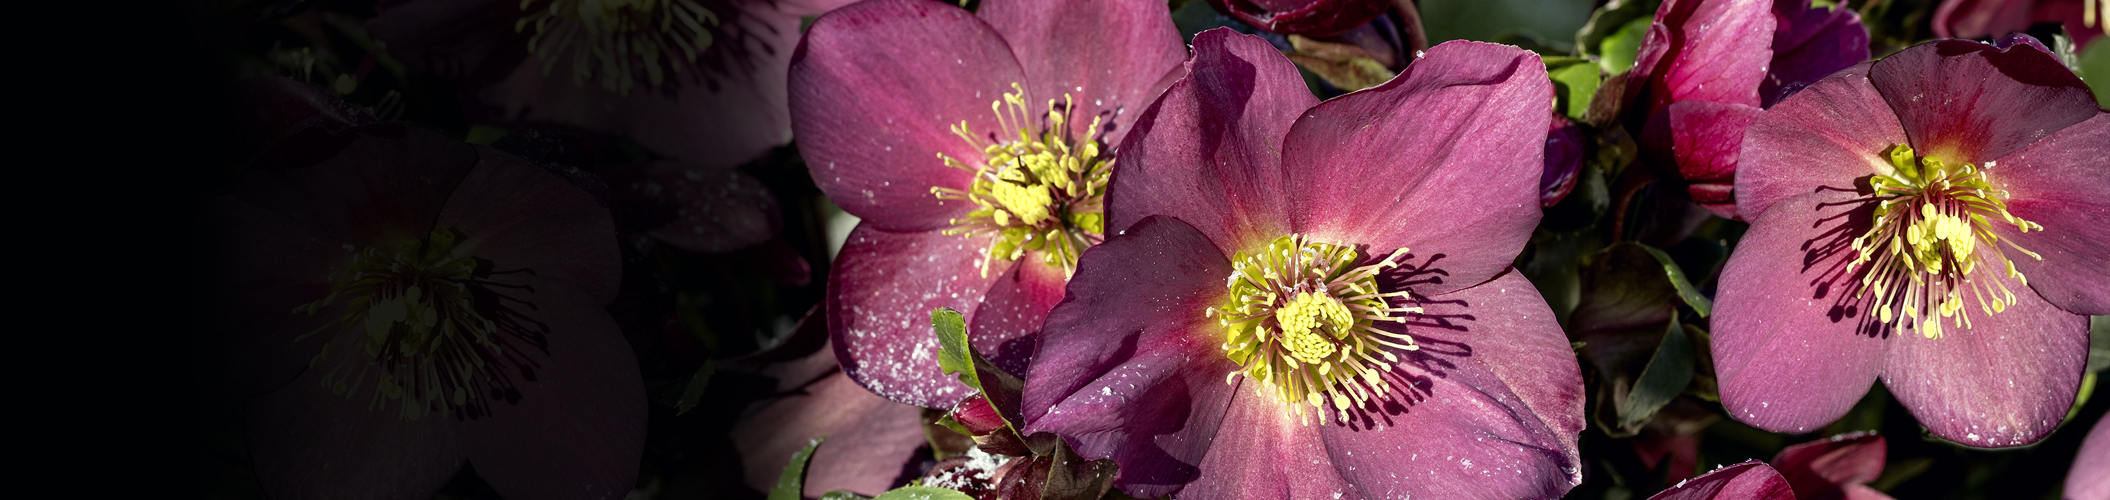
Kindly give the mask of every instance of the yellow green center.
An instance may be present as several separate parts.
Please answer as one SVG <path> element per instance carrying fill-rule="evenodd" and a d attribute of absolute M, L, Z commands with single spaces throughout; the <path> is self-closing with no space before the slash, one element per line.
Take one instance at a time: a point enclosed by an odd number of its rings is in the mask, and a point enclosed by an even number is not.
<path fill-rule="evenodd" d="M 693 0 L 521 0 L 522 17 L 516 21 L 516 33 L 534 29 L 526 48 L 543 63 L 542 73 L 550 74 L 560 62 L 570 67 L 574 83 L 582 85 L 589 80 L 596 80 L 605 89 L 627 95 L 641 75 L 652 87 L 660 86 L 670 74 L 687 70 L 714 41 L 710 29 L 720 25 L 716 15 Z"/>
<path fill-rule="evenodd" d="M 329 296 L 294 309 L 311 315 L 326 309 L 343 311 L 337 322 L 295 340 L 347 327 L 360 331 L 346 347 L 331 341 L 311 363 L 338 360 L 323 377 L 322 385 L 339 395 L 350 397 L 361 392 L 364 381 L 370 378 L 377 382 L 370 395 L 370 408 L 378 409 L 389 402 L 399 403 L 399 417 L 412 421 L 425 414 L 468 407 L 482 389 L 506 385 L 495 373 L 499 365 L 507 364 L 498 325 L 476 308 L 477 259 L 454 254 L 461 235 L 452 229 L 435 229 L 426 240 L 408 242 L 395 248 L 370 247 L 355 254 L 350 267 L 329 277 L 334 284 Z M 332 358 L 331 351 L 344 348 L 359 349 L 351 356 Z"/>
<path fill-rule="evenodd" d="M 1326 423 L 1326 403 L 1333 404 L 1333 413 L 1346 420 L 1349 410 L 1391 390 L 1383 377 L 1399 359 L 1387 348 L 1411 351 L 1420 349 L 1411 336 L 1374 327 L 1377 322 L 1405 323 L 1406 315 L 1422 313 L 1422 308 L 1396 305 L 1392 301 L 1413 302 L 1408 291 L 1381 292 L 1376 279 L 1383 270 L 1396 266 L 1408 250 L 1402 247 L 1383 258 L 1367 262 L 1355 246 L 1313 242 L 1300 235 L 1278 237 L 1258 253 L 1238 252 L 1233 259 L 1234 272 L 1227 278 L 1228 298 L 1223 304 L 1205 310 L 1204 315 L 1217 318 L 1226 332 L 1225 355 L 1242 368 L 1226 375 L 1229 383 L 1241 375 L 1260 384 L 1261 392 L 1275 394 L 1301 422 L 1305 421 L 1303 405 L 1311 405 L 1321 424 Z"/>
<path fill-rule="evenodd" d="M 2004 243 L 2022 253 L 2041 260 L 2038 255 L 1994 234 L 1995 223 L 2007 223 L 2021 232 L 2044 229 L 2039 225 L 2013 216 L 2003 201 L 2009 194 L 1990 185 L 1986 171 L 1968 163 L 1950 165 L 1933 156 L 1916 157 L 1912 148 L 1900 143 L 1886 152 L 1892 171 L 1869 179 L 1877 201 L 1872 228 L 1851 243 L 1858 254 L 1852 265 L 1863 272 L 1861 297 L 1873 296 L 1872 311 L 1876 319 L 1901 334 L 1910 327 L 1929 339 L 1941 337 L 1945 319 L 1957 327 L 1970 328 L 1970 304 L 1989 317 L 2015 303 L 2016 297 L 1997 276 L 1979 272 L 2002 273 L 2027 287 L 2027 280 L 2002 251 L 1989 245 Z M 1989 247 L 1980 249 L 1981 240 Z"/>
<path fill-rule="evenodd" d="M 1028 108 L 1023 87 L 1014 82 L 1013 89 L 990 106 L 1004 135 L 983 136 L 974 132 L 965 121 L 951 127 L 953 133 L 984 154 L 976 165 L 941 153 L 936 156 L 948 166 L 974 173 L 968 189 L 934 187 L 930 190 L 941 200 L 964 200 L 977 206 L 963 218 L 953 219 L 944 234 L 971 237 L 994 234 L 994 240 L 981 266 L 985 277 L 993 260 L 1019 260 L 1028 252 L 1039 252 L 1045 263 L 1073 274 L 1079 253 L 1104 239 L 1103 200 L 1115 158 L 1103 155 L 1097 136 L 1102 121 L 1096 115 L 1080 137 L 1073 134 L 1069 122 L 1076 108 L 1069 94 L 1062 101 L 1048 100 L 1044 128 L 1038 124 Z"/>

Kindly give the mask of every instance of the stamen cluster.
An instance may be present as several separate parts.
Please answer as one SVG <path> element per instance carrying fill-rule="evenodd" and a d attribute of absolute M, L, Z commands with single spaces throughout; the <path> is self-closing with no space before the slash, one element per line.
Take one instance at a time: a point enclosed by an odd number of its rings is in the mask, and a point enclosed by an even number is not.
<path fill-rule="evenodd" d="M 1226 375 L 1226 383 L 1234 383 L 1239 375 L 1260 383 L 1262 392 L 1273 392 L 1300 421 L 1305 423 L 1303 405 L 1310 405 L 1322 426 L 1326 421 L 1325 403 L 1331 401 L 1335 414 L 1345 421 L 1349 410 L 1392 390 L 1383 377 L 1400 358 L 1385 348 L 1413 351 L 1420 349 L 1411 336 L 1374 327 L 1377 322 L 1405 323 L 1405 315 L 1422 313 L 1421 308 L 1393 304 L 1392 300 L 1414 301 L 1408 291 L 1381 292 L 1375 281 L 1380 273 L 1397 265 L 1408 249 L 1401 248 L 1379 260 L 1365 263 L 1357 247 L 1311 241 L 1300 234 L 1278 237 L 1259 253 L 1234 255 L 1233 272 L 1225 281 L 1230 293 L 1226 303 L 1203 311 L 1206 316 L 1216 317 L 1228 333 L 1222 350 L 1242 368 Z"/>
<path fill-rule="evenodd" d="M 1104 156 L 1097 138 L 1102 118 L 1096 115 L 1081 137 L 1071 134 L 1069 124 L 1075 108 L 1073 98 L 1067 94 L 1060 104 L 1052 99 L 1047 102 L 1046 127 L 1037 127 L 1025 101 L 1025 90 L 1014 82 L 1013 90 L 990 105 L 1001 129 L 1012 133 L 1011 137 L 977 135 L 965 121 L 951 127 L 952 132 L 984 154 L 984 161 L 974 167 L 940 152 L 937 156 L 948 166 L 975 173 L 968 189 L 934 187 L 930 190 L 940 199 L 969 201 L 980 207 L 953 221 L 943 234 L 973 237 L 994 232 L 996 239 L 980 266 L 985 276 L 994 260 L 1018 260 L 1028 251 L 1043 251 L 1046 264 L 1063 268 L 1066 275 L 1074 273 L 1079 254 L 1085 249 L 1104 240 L 1103 201 L 1115 158 Z"/>
<path fill-rule="evenodd" d="M 1852 264 L 1863 272 L 1861 297 L 1873 296 L 1872 312 L 1879 321 L 1889 325 L 1900 335 L 1910 326 L 1928 338 L 1940 338 L 1945 317 L 1956 327 L 1970 328 L 1972 322 L 1965 301 L 1968 297 L 1985 315 L 2000 313 L 2017 298 L 2000 279 L 1973 279 L 1988 276 L 1976 273 L 1981 267 L 1999 270 L 2025 287 L 2028 281 L 1999 248 L 1978 248 L 1981 239 L 1989 245 L 2003 243 L 2040 261 L 2042 257 L 2009 241 L 2003 242 L 1992 230 L 1995 219 L 2010 224 L 2023 233 L 2043 227 L 2010 214 L 2003 200 L 2008 194 L 1989 185 L 1986 171 L 1968 163 L 1950 166 L 1934 156 L 1916 157 L 1912 148 L 1899 143 L 1886 153 L 1894 171 L 1869 178 L 1876 202 L 1873 227 L 1850 244 L 1859 254 Z"/>
<path fill-rule="evenodd" d="M 336 328 L 359 328 L 362 334 L 353 337 L 354 346 L 367 356 L 349 356 L 323 376 L 323 385 L 342 397 L 355 395 L 370 371 L 378 371 L 369 409 L 379 409 L 388 401 L 400 402 L 399 417 L 412 421 L 429 412 L 468 407 L 482 388 L 506 383 L 494 374 L 500 364 L 508 364 L 498 335 L 499 325 L 477 310 L 472 286 L 481 283 L 473 276 L 478 263 L 471 257 L 452 255 L 461 235 L 448 228 L 435 229 L 426 240 L 405 243 L 391 251 L 375 246 L 355 254 L 351 267 L 330 277 L 335 284 L 327 298 L 297 307 L 294 312 L 314 314 L 341 301 L 343 313 L 337 323 L 299 337 L 296 341 Z M 330 352 L 341 347 L 332 342 L 311 363 L 333 359 Z"/>
<path fill-rule="evenodd" d="M 640 72 L 652 87 L 660 86 L 670 73 L 680 73 L 714 43 L 710 28 L 719 26 L 718 16 L 693 0 L 521 0 L 522 17 L 516 21 L 515 32 L 526 32 L 531 25 L 535 31 L 528 41 L 528 51 L 543 62 L 543 74 L 549 74 L 569 50 L 573 81 L 581 86 L 589 79 L 597 80 L 603 88 L 627 96 Z M 538 10 L 534 4 L 545 2 Z"/>

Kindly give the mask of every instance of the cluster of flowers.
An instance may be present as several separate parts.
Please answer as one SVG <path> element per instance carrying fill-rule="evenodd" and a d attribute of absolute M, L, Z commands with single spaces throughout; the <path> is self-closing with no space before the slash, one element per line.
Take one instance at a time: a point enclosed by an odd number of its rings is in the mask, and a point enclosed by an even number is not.
<path fill-rule="evenodd" d="M 256 89 L 265 144 L 226 194 L 210 200 L 211 320 L 227 358 L 225 382 L 251 398 L 246 429 L 261 483 L 272 496 L 416 497 L 438 489 L 465 461 L 509 498 L 621 497 L 635 483 L 648 410 L 637 361 L 606 309 L 622 289 L 623 245 L 633 236 L 707 253 L 760 245 L 775 233 L 775 201 L 730 166 L 794 138 L 816 186 L 858 222 L 827 273 L 823 363 L 841 366 L 826 388 L 938 410 L 979 447 L 929 470 L 912 494 L 982 498 L 1355 498 L 1556 498 L 1584 480 L 1585 373 L 1554 305 L 1515 267 L 1545 213 L 1571 190 L 1582 162 L 1575 125 L 1630 130 L 1641 161 L 1699 208 L 1750 224 L 1722 269 L 1713 300 L 1711 357 L 1724 411 L 1771 432 L 1811 433 L 1845 415 L 1877 378 L 1934 436 L 1974 447 L 2014 447 L 2043 440 L 2066 419 L 2086 372 L 2089 316 L 2110 313 L 2110 184 L 2110 113 L 2056 54 L 1987 2 L 1945 1 L 1936 30 L 1997 41 L 1931 40 L 1870 61 L 1869 35 L 1854 12 L 1799 0 L 1665 0 L 1648 21 L 1631 69 L 1605 80 L 1590 119 L 1564 115 L 1542 56 L 1513 46 L 1456 40 L 1402 53 L 1383 82 L 1321 102 L 1291 57 L 1269 39 L 1218 27 L 1183 40 L 1162 0 L 982 0 L 974 11 L 931 0 L 763 2 L 387 2 L 368 28 L 408 63 L 464 82 L 463 102 L 494 123 L 551 123 L 630 136 L 672 159 L 585 173 L 368 116 L 295 84 Z M 1789 448 L 1771 463 L 1735 464 L 1661 493 L 1658 498 L 1868 498 L 1883 461 L 1880 436 L 1855 435 Z M 1247 24 L 1311 39 L 1347 40 L 1366 24 L 1404 21 L 1391 1 L 1212 1 Z M 2110 431 L 2095 426 L 2067 494 L 2110 496 Z M 835 489 L 823 467 L 899 473 L 838 456 L 791 475 L 794 493 Z M 680 207 L 639 229 L 623 208 L 656 203 Z"/>

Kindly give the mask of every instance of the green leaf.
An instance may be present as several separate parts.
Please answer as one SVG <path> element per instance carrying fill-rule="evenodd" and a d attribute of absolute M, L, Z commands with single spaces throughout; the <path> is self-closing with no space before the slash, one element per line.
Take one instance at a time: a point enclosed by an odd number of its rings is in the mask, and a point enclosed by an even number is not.
<path fill-rule="evenodd" d="M 1600 56 L 1599 62 L 1606 73 L 1615 74 L 1627 72 L 1634 66 L 1638 50 L 1648 31 L 1653 19 L 1649 17 L 1639 17 L 1628 22 L 1602 41 L 1599 48 Z"/>
<path fill-rule="evenodd" d="M 1602 82 L 1598 65 L 1592 64 L 1587 59 L 1564 57 L 1545 58 L 1548 74 L 1556 88 L 1556 109 L 1569 119 L 1578 121 L 1582 120 L 1597 89 Z"/>
<path fill-rule="evenodd" d="M 825 436 L 810 440 L 809 445 L 792 455 L 789 462 L 780 474 L 777 483 L 768 494 L 767 500 L 803 500 L 803 490 L 807 465 L 819 445 L 825 440 Z"/>
<path fill-rule="evenodd" d="M 1679 298 L 1701 316 L 1706 317 L 1710 315 L 1712 306 L 1711 300 L 1704 296 L 1688 279 L 1678 264 L 1664 251 L 1645 245 L 1636 245 L 1647 251 L 1662 267 L 1667 279 L 1674 288 Z"/>
<path fill-rule="evenodd" d="M 2078 54 L 2079 73 L 2085 83 L 2092 91 L 2100 106 L 2110 107 L 2110 43 L 2096 42 Z"/>
<path fill-rule="evenodd" d="M 706 360 L 704 364 L 696 370 L 688 382 L 681 397 L 676 403 L 677 415 L 683 414 L 698 405 L 715 371 L 715 360 Z"/>
<path fill-rule="evenodd" d="M 871 500 L 871 497 L 867 497 L 847 490 L 836 490 L 825 493 L 818 500 Z"/>
<path fill-rule="evenodd" d="M 961 492 L 949 489 L 924 486 L 905 486 L 882 494 L 871 500 L 973 500 L 973 497 Z"/>
<path fill-rule="evenodd" d="M 936 308 L 931 313 L 933 327 L 941 348 L 938 359 L 939 364 L 943 373 L 956 375 L 962 383 L 977 389 L 981 386 L 973 369 L 972 349 L 968 342 L 963 314 L 948 308 Z"/>
<path fill-rule="evenodd" d="M 1694 373 L 1693 345 L 1678 322 L 1671 321 L 1654 355 L 1619 406 L 1620 427 L 1637 428 L 1648 421 L 1659 410 L 1684 390 Z"/>
<path fill-rule="evenodd" d="M 1662 0 L 1611 0 L 1591 14 L 1588 20 L 1576 33 L 1577 49 L 1584 56 L 1602 56 L 1602 42 L 1636 18 L 1652 19 Z"/>

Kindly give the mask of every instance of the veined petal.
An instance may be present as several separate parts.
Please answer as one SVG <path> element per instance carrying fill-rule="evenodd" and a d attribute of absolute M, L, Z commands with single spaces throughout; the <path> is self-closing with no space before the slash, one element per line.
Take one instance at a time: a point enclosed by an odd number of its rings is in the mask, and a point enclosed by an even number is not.
<path fill-rule="evenodd" d="M 1261 244 L 1288 231 L 1280 165 L 1282 140 L 1299 114 L 1318 103 L 1288 59 L 1263 40 L 1226 29 L 1213 29 L 1195 36 L 1191 74 L 1171 85 L 1138 120 L 1135 133 L 1121 147 L 1107 198 L 1107 229 L 1116 233 L 1151 215 L 1170 215 L 1195 228 L 1220 247 L 1234 249 Z"/>
<path fill-rule="evenodd" d="M 1850 9 L 1813 5 L 1810 0 L 1774 0 L 1772 9 L 1776 22 L 1772 45 L 1773 57 L 1764 80 L 1760 84 L 1761 107 L 1770 107 L 1790 93 L 1833 73 L 1869 59 L 1869 36 L 1857 13 Z"/>
<path fill-rule="evenodd" d="M 1439 44 L 1388 83 L 1322 103 L 1297 120 L 1284 141 L 1283 161 L 1293 230 L 1327 240 L 1369 244 L 1369 253 L 1380 254 L 1404 247 L 1422 255 L 1443 256 L 1433 264 L 1449 273 L 1439 281 L 1414 287 L 1417 293 L 1437 294 L 1480 283 L 1507 269 L 1539 220 L 1539 179 L 1543 175 L 1546 133 L 1549 129 L 1551 85 L 1537 56 L 1510 46 L 1464 41 Z"/>
<path fill-rule="evenodd" d="M 1682 178 L 1689 183 L 1688 191 L 1696 204 L 1726 218 L 1738 218 L 1733 190 L 1740 150 L 1747 130 L 1763 113 L 1759 107 L 1703 101 L 1681 101 L 1666 107 L 1665 113 L 1650 121 L 1646 135 L 1665 134 L 1670 138 L 1672 156 Z"/>
<path fill-rule="evenodd" d="M 1821 187 L 1850 188 L 1854 178 L 1888 171 L 1888 163 L 1881 155 L 1893 145 L 1905 143 L 1907 139 L 1896 117 L 1866 78 L 1869 65 L 1864 63 L 1828 76 L 1769 109 L 1745 132 L 1735 180 L 1737 212 L 1748 219 L 1759 216 L 1781 200 L 1818 192 Z"/>
<path fill-rule="evenodd" d="M 865 495 L 877 495 L 889 489 L 908 461 L 924 459 L 916 451 L 927 442 L 918 407 L 889 400 L 871 393 L 837 371 L 775 399 L 760 402 L 749 408 L 728 434 L 740 454 L 745 485 L 763 492 L 774 486 L 787 460 L 814 438 L 827 436 L 808 464 L 805 489 L 807 495 L 817 496 L 841 488 Z M 833 370 L 833 352 L 823 349 L 813 355 L 825 359 Z"/>
<path fill-rule="evenodd" d="M 1910 333 L 1890 339 L 1883 376 L 1885 387 L 1934 435 L 1972 447 L 2005 447 L 2027 445 L 2048 436 L 2062 421 L 2076 396 L 2087 359 L 2089 317 L 2060 310 L 2033 294 L 2017 290 L 2023 286 L 1997 271 L 1974 274 L 1973 278 L 1998 280 L 2014 292 L 2016 302 L 2006 306 L 2003 312 L 1987 315 L 1966 301 L 1973 326 L 1963 329 L 1944 317 L 1943 337 L 1931 339 Z M 1997 251 L 1980 246 L 1979 252 Z"/>
<path fill-rule="evenodd" d="M 944 154 L 972 168 L 984 162 L 984 152 L 951 130 L 964 122 L 979 140 L 1002 139 L 1018 131 L 1000 129 L 992 103 L 1029 82 L 1006 42 L 995 30 L 963 9 L 925 0 L 870 0 L 833 11 L 816 19 L 794 55 L 789 75 L 793 129 L 815 182 L 836 204 L 878 229 L 901 232 L 940 229 L 975 206 L 968 201 L 939 199 L 930 191 L 934 187 L 965 190 L 971 182 L 972 172 L 950 167 L 937 155 Z M 1027 103 L 1046 102 L 1039 95 L 1026 95 Z"/>
<path fill-rule="evenodd" d="M 1885 439 L 1879 434 L 1872 432 L 1856 432 L 1789 446 L 1784 449 L 1771 460 L 1771 464 L 1792 486 L 1798 499 L 1840 498 L 1848 487 L 1877 480 L 1883 470 L 1887 452 Z"/>
<path fill-rule="evenodd" d="M 2053 56 L 2034 43 L 2017 43 L 2002 48 L 1974 41 L 1946 40 L 1918 44 L 1874 63 L 1868 78 L 1899 118 L 1912 147 L 1922 155 L 1936 156 L 1951 164 L 1970 163 L 1979 164 L 2005 156 L 2047 136 L 2095 116 L 2099 112 L 2092 94 L 2083 82 Z"/>
<path fill-rule="evenodd" d="M 1849 243 L 1868 230 L 1872 206 L 1855 202 L 1852 192 L 1829 191 L 1788 199 L 1759 214 L 1722 271 L 1713 322 L 1712 347 L 1723 406 L 1735 419 L 1774 432 L 1807 433 L 1840 417 L 1861 398 L 1884 365 L 1885 336 L 1895 334 L 1878 322 L 1866 305 L 1874 298 L 1853 292 L 1861 277 L 1850 264 L 1857 254 Z"/>
<path fill-rule="evenodd" d="M 1101 137 L 1107 146 L 1116 145 L 1162 87 L 1152 88 L 1163 74 L 1182 64 L 1186 56 L 1180 35 L 1163 3 L 1155 0 L 1084 0 L 1080 1 L 994 0 L 984 2 L 976 13 L 1008 41 L 1027 77 L 1027 88 L 1034 92 L 1036 111 L 1047 99 L 1063 100 L 1066 94 L 1079 106 L 1070 121 L 1072 132 L 1081 136 L 1096 115 L 1103 118 Z"/>
<path fill-rule="evenodd" d="M 938 343 L 929 319 L 931 309 L 943 307 L 972 312 L 995 281 L 1011 274 L 1009 262 L 995 261 L 986 276 L 978 266 L 988 246 L 987 236 L 972 239 L 935 232 L 895 233 L 879 230 L 867 221 L 852 231 L 838 256 L 828 287 L 827 315 L 833 347 L 846 374 L 877 394 L 898 401 L 930 408 L 950 408 L 971 391 L 938 368 Z M 1001 340 L 974 333 L 972 342 L 977 351 L 991 356 L 1001 353 Z"/>
<path fill-rule="evenodd" d="M 2100 498 L 2110 494 L 2110 425 L 2105 424 L 2110 421 L 2110 416 L 2098 419 L 2087 435 L 2072 464 L 2064 483 L 2064 494 L 2071 498 Z"/>
<path fill-rule="evenodd" d="M 1651 497 L 1650 500 L 1792 500 L 1797 498 L 1787 481 L 1774 469 L 1762 462 L 1754 460 L 1717 469 L 1690 480 L 1682 482 Z"/>
<path fill-rule="evenodd" d="M 1651 30 L 1644 41 L 1630 80 L 1637 83 L 1626 91 L 1638 117 L 1652 116 L 1674 101 L 1697 100 L 1755 106 L 1761 105 L 1758 90 L 1773 57 L 1771 43 L 1775 20 L 1767 0 L 1667 0 L 1658 10 Z"/>
<path fill-rule="evenodd" d="M 979 352 L 1008 373 L 1025 374 L 1035 348 L 1035 334 L 1039 332 L 1049 311 L 1063 298 L 1067 280 L 1062 269 L 1045 264 L 1038 255 L 1029 255 L 1018 262 L 1002 277 L 994 281 L 978 305 L 971 311 L 968 334 L 973 338 Z M 980 346 L 993 345 L 993 349 Z"/>
<path fill-rule="evenodd" d="M 2038 294 L 2057 307 L 2080 314 L 2110 314 L 2110 265 L 2103 265 L 2110 252 L 2110 229 L 2103 221 L 2110 219 L 2110 174 L 2110 118 L 2110 113 L 2099 113 L 2088 121 L 2066 128 L 1988 166 L 1989 179 L 2012 195 L 2006 202 L 2014 216 L 2043 226 L 2045 230 L 2020 233 L 2013 224 L 1993 223 L 1994 234 L 2042 257 L 2042 261 L 2004 244 L 2000 246 Z"/>

